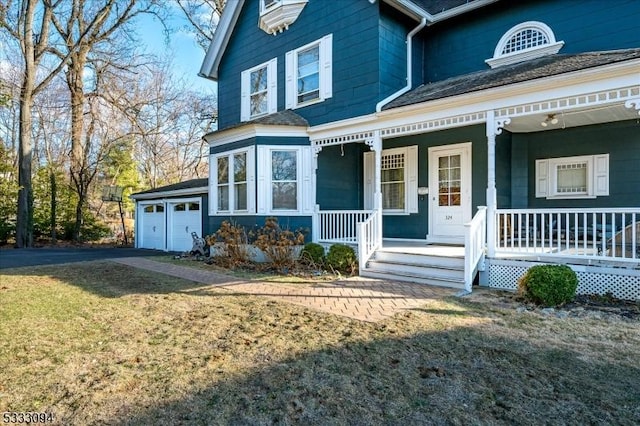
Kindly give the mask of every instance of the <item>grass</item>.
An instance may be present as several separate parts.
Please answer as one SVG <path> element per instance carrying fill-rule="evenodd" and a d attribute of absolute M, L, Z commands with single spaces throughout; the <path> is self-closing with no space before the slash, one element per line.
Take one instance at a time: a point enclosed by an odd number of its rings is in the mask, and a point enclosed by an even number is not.
<path fill-rule="evenodd" d="M 0 278 L 0 411 L 49 411 L 59 424 L 542 424 L 640 424 L 640 322 L 612 316 L 560 318 L 506 309 L 486 298 L 467 301 L 459 299 L 437 300 L 379 323 L 366 323 L 264 298 L 233 294 L 222 290 L 106 262 L 94 262 L 69 265 L 4 270 Z"/>

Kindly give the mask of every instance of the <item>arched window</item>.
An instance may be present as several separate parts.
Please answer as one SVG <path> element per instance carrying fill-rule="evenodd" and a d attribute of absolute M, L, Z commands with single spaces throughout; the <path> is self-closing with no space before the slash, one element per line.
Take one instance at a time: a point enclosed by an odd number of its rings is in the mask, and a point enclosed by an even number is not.
<path fill-rule="evenodd" d="M 495 49 L 493 58 L 487 59 L 485 62 L 493 68 L 504 65 L 511 64 L 539 57 L 557 53 L 564 44 L 563 41 L 556 41 L 553 31 L 545 23 L 534 21 L 529 21 L 517 25 L 513 27 L 502 36 Z"/>

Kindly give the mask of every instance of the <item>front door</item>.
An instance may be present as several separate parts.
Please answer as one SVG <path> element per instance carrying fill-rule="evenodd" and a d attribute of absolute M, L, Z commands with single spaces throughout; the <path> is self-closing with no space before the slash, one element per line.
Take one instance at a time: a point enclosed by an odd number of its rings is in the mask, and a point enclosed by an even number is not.
<path fill-rule="evenodd" d="M 471 143 L 463 143 L 429 148 L 429 233 L 427 237 L 429 242 L 438 243 L 464 243 L 464 223 L 471 221 Z"/>

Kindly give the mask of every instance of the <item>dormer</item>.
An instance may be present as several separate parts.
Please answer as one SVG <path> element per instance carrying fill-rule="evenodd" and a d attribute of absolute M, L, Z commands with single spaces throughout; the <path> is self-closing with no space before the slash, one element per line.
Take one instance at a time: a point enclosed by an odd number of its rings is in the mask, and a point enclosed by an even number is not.
<path fill-rule="evenodd" d="M 308 0 L 260 0 L 260 6 L 259 27 L 268 34 L 276 35 L 287 29 L 297 19 Z"/>
<path fill-rule="evenodd" d="M 556 53 L 564 46 L 564 41 L 556 41 L 555 36 L 551 28 L 542 22 L 534 21 L 527 21 L 513 27 L 504 34 L 496 46 L 493 57 L 484 61 L 492 68 L 512 64 Z"/>

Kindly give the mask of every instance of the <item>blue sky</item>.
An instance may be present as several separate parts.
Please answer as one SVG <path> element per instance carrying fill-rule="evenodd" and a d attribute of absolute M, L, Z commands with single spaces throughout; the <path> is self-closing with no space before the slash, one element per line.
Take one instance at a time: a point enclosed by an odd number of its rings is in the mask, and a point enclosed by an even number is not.
<path fill-rule="evenodd" d="M 184 77 L 194 89 L 206 91 L 214 91 L 217 85 L 212 81 L 197 76 L 204 57 L 205 53 L 192 36 L 182 28 L 188 23 L 177 10 L 167 23 L 173 30 L 169 37 L 168 43 L 162 26 L 155 18 L 146 15 L 140 18 L 138 30 L 141 40 L 146 46 L 146 51 L 162 56 L 170 54 L 173 59 L 173 67 L 176 73 Z"/>

